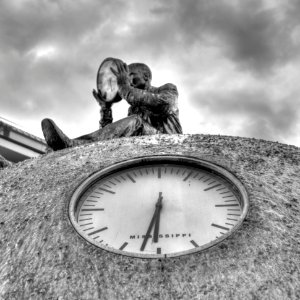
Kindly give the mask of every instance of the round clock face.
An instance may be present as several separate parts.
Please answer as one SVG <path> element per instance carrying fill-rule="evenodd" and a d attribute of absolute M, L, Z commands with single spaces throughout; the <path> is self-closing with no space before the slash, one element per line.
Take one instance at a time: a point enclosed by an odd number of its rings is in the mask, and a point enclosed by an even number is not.
<path fill-rule="evenodd" d="M 247 193 L 244 187 L 236 177 L 226 170 L 209 162 L 193 158 L 178 156 L 153 156 L 135 159 L 117 164 L 102 170 L 87 178 L 76 190 L 71 199 L 69 209 L 70 220 L 78 233 L 85 239 L 96 246 L 117 253 L 132 256 L 150 258 L 171 257 L 193 253 L 211 247 L 226 238 L 240 226 L 247 213 L 249 205 Z"/>

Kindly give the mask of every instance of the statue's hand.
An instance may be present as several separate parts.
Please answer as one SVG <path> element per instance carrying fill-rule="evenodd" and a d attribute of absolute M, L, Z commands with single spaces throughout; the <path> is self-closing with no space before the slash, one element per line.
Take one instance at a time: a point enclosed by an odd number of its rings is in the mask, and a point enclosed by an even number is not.
<path fill-rule="evenodd" d="M 102 110 L 103 109 L 110 109 L 112 105 L 112 103 L 107 102 L 102 98 L 101 94 L 94 89 L 93 90 L 93 95 L 96 100 L 100 106 Z"/>
<path fill-rule="evenodd" d="M 126 86 L 130 86 L 130 81 L 128 67 L 126 63 L 124 63 L 117 61 L 119 62 L 116 62 L 117 67 L 118 71 L 117 71 L 112 68 L 111 69 L 112 73 L 116 76 L 118 85 L 120 86 L 124 85 Z"/>

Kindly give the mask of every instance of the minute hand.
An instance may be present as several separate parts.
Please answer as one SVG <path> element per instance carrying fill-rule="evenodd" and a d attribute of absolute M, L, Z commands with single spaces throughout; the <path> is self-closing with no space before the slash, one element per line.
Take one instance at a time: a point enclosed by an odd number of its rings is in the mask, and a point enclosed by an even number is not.
<path fill-rule="evenodd" d="M 157 215 L 158 215 L 161 208 L 162 195 L 162 191 L 161 193 L 160 191 L 158 200 L 156 204 L 156 208 L 152 218 L 146 234 L 144 238 L 143 242 L 141 246 L 140 251 L 144 251 L 145 247 L 150 236 L 150 233 L 151 231 L 155 221 L 156 221 Z"/>
<path fill-rule="evenodd" d="M 153 241 L 154 243 L 158 243 L 159 233 L 160 216 L 160 214 L 162 207 L 162 198 L 161 196 L 158 200 L 157 205 L 156 203 L 157 212 L 155 225 L 154 230 L 154 237 Z"/>

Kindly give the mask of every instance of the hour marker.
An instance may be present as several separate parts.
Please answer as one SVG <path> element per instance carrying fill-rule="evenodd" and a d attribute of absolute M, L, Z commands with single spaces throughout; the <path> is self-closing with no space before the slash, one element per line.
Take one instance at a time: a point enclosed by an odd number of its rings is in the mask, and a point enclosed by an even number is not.
<path fill-rule="evenodd" d="M 134 183 L 136 182 L 130 174 L 126 174 L 129 179 Z"/>
<path fill-rule="evenodd" d="M 159 166 L 158 171 L 158 178 L 161 178 L 161 168 Z"/>
<path fill-rule="evenodd" d="M 199 247 L 199 245 L 193 240 L 191 240 L 190 243 L 191 243 L 195 246 L 193 247 Z"/>
<path fill-rule="evenodd" d="M 161 254 L 161 248 L 157 248 L 157 254 Z"/>
<path fill-rule="evenodd" d="M 220 205 L 215 205 L 215 207 L 237 207 L 240 205 L 238 204 L 224 204 Z"/>
<path fill-rule="evenodd" d="M 182 180 L 185 181 L 191 176 L 193 172 L 192 171 Z"/>
<path fill-rule="evenodd" d="M 119 250 L 123 250 L 128 244 L 128 242 L 127 242 L 123 243 L 123 244 L 119 249 Z"/>
<path fill-rule="evenodd" d="M 108 227 L 104 227 L 104 228 L 99 229 L 95 231 L 91 232 L 88 234 L 89 236 L 97 233 L 105 230 L 109 228 Z"/>
<path fill-rule="evenodd" d="M 90 208 L 88 209 L 83 209 L 80 211 L 104 211 L 104 208 Z"/>
<path fill-rule="evenodd" d="M 112 194 L 115 194 L 115 192 L 101 187 L 97 188 L 99 189 Z"/>
<path fill-rule="evenodd" d="M 221 185 L 222 184 L 217 184 L 215 185 L 214 185 L 208 188 L 204 189 L 204 191 L 207 191 L 212 189 Z"/>
<path fill-rule="evenodd" d="M 213 226 L 217 228 L 225 230 L 229 230 L 229 228 L 222 226 L 212 223 L 211 226 Z"/>

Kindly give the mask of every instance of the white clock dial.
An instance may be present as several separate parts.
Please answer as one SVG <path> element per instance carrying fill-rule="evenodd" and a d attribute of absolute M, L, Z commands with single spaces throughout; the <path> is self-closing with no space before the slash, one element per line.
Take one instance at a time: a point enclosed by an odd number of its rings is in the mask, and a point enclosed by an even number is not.
<path fill-rule="evenodd" d="M 70 217 L 73 224 L 79 234 L 93 244 L 101 248 L 126 255 L 141 257 L 165 257 L 176 256 L 195 252 L 209 247 L 224 239 L 237 228 L 245 217 L 248 209 L 248 201 L 247 194 L 242 184 L 230 173 L 224 169 L 210 163 L 194 159 L 175 156 L 149 157 L 119 164 L 97 173 L 87 179 L 75 192 L 70 203 Z"/>

